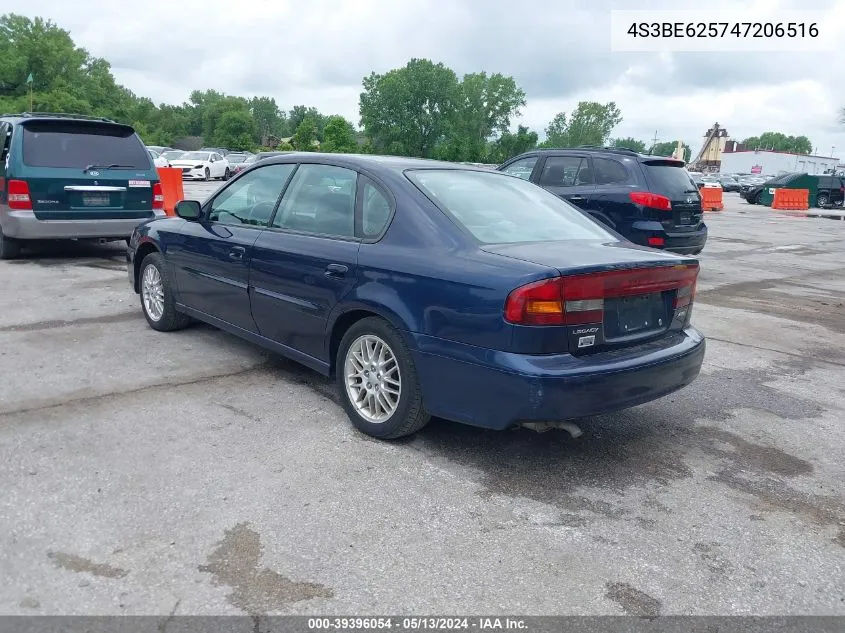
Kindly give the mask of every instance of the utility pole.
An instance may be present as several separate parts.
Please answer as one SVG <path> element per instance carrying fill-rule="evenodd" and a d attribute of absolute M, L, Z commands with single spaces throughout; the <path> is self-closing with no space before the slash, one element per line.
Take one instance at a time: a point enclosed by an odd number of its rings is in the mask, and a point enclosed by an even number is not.
<path fill-rule="evenodd" d="M 656 145 L 658 141 L 658 132 L 659 131 L 655 130 L 655 135 L 653 139 L 652 138 L 653 142 L 651 149 L 650 148 L 649 154 L 652 154 Z"/>

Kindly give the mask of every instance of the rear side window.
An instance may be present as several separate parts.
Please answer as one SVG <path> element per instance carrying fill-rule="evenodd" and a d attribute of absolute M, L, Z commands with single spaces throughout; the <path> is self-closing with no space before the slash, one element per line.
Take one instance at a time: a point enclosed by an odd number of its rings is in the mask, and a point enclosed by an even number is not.
<path fill-rule="evenodd" d="M 627 170 L 624 165 L 614 160 L 602 158 L 593 158 L 593 169 L 595 177 L 595 181 L 597 185 L 622 184 L 629 182 L 629 175 Z"/>
<path fill-rule="evenodd" d="M 698 191 L 689 174 L 681 164 L 674 162 L 662 162 L 656 161 L 643 164 L 652 192 L 674 199 L 677 199 Z"/>
<path fill-rule="evenodd" d="M 145 148 L 132 129 L 127 126 L 71 122 L 28 122 L 23 127 L 23 162 L 29 166 L 44 167 L 74 168 L 83 169 L 91 165 L 103 166 L 116 165 L 122 168 L 142 169 L 147 170 L 151 169 L 150 157 Z"/>
<path fill-rule="evenodd" d="M 593 177 L 587 159 L 579 157 L 548 157 L 541 173 L 539 184 L 543 186 L 564 187 L 593 184 Z"/>
<path fill-rule="evenodd" d="M 572 206 L 553 194 L 524 180 L 507 177 L 497 173 L 454 169 L 456 170 L 417 170 L 407 172 L 407 176 L 434 202 L 458 224 L 467 230 L 479 241 L 487 244 L 526 242 L 541 242 L 561 240 L 616 240 L 613 236 Z"/>

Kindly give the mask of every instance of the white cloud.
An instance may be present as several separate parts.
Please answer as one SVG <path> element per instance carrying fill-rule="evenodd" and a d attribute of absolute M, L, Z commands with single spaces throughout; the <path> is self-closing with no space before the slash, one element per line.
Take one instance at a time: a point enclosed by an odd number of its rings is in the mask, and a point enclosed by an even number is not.
<path fill-rule="evenodd" d="M 99 0 L 82 3 L 56 0 L 5 0 L 3 10 L 53 19 L 93 54 L 108 59 L 118 80 L 133 91 L 159 102 L 181 103 L 193 89 L 211 88 L 231 94 L 273 96 L 282 107 L 304 104 L 357 121 L 361 79 L 371 71 L 382 72 L 405 64 L 412 57 L 427 57 L 447 64 L 460 74 L 482 70 L 513 75 L 527 92 L 528 104 L 521 120 L 540 132 L 555 113 L 572 109 L 578 100 L 616 101 L 625 118 L 613 135 L 652 138 L 656 130 L 661 140 L 685 139 L 696 148 L 708 127 L 717 120 L 737 139 L 770 130 L 809 136 L 821 153 L 829 153 L 832 145 L 845 157 L 845 127 L 837 122 L 839 110 L 845 105 L 845 71 L 833 55 L 806 54 L 634 54 L 610 52 L 609 9 L 630 6 L 621 0 L 584 2 L 543 0 L 519 3 L 511 0 L 208 0 L 192 3 L 147 0 L 142 6 Z M 778 6 L 831 9 L 831 25 L 845 20 L 845 2 L 794 2 L 778 2 Z M 762 1 L 713 0 L 707 9 L 740 5 L 760 8 Z M 701 7 L 698 1 L 662 0 L 648 5 L 666 8 Z"/>

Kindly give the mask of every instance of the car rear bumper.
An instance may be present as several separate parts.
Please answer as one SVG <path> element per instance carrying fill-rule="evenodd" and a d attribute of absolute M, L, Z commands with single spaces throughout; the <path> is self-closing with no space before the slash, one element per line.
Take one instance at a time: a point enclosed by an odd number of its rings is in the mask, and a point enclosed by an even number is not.
<path fill-rule="evenodd" d="M 38 220 L 32 212 L 3 210 L 0 214 L 0 222 L 3 234 L 9 237 L 24 240 L 57 239 L 75 239 L 128 238 L 136 226 L 153 218 L 112 219 L 60 220 Z M 165 213 L 156 211 L 154 217 L 165 217 Z"/>
<path fill-rule="evenodd" d="M 500 430 L 531 421 L 559 421 L 610 412 L 649 402 L 688 385 L 698 376 L 705 352 L 705 338 L 692 327 L 657 340 L 630 348 L 577 357 L 570 354 L 531 356 L 494 352 L 419 335 L 412 335 L 412 343 L 417 345 L 414 355 L 426 409 L 432 415 L 481 427 Z"/>
<path fill-rule="evenodd" d="M 703 222 L 698 229 L 683 231 L 667 231 L 660 222 L 652 221 L 634 222 L 629 239 L 637 244 L 656 248 L 647 241 L 652 237 L 662 238 L 664 242 L 663 246 L 655 247 L 680 254 L 693 254 L 704 248 L 708 235 L 708 228 Z"/>

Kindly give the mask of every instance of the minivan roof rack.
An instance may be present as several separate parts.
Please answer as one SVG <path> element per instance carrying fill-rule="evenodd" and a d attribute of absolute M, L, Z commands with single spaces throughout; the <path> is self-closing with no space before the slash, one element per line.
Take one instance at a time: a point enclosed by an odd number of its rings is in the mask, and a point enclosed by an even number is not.
<path fill-rule="evenodd" d="M 103 122 L 116 123 L 112 119 L 87 115 L 70 113 L 36 112 L 8 113 L 0 114 L 0 116 L 4 117 L 35 118 L 39 117 L 52 118 L 67 118 L 81 120 L 99 121 Z"/>

